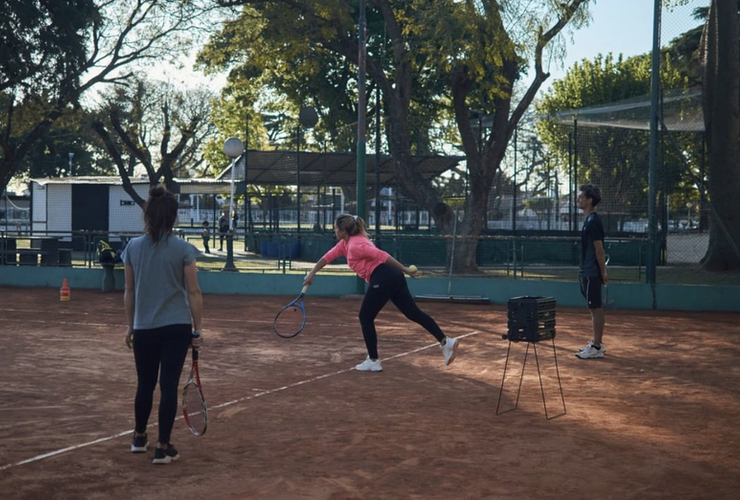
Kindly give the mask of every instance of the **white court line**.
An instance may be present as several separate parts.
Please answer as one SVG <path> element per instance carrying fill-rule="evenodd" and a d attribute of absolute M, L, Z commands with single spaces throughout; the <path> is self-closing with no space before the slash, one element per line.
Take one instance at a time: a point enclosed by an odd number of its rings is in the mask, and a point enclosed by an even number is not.
<path fill-rule="evenodd" d="M 26 318 L 8 318 L 2 320 L 5 322 L 13 322 L 58 325 L 87 326 L 104 327 L 109 328 L 113 327 L 118 328 L 125 329 L 126 325 L 122 323 L 118 324 L 83 322 L 75 321 L 30 319 Z M 307 322 L 307 326 L 315 328 L 328 327 L 335 329 L 339 327 L 351 328 L 357 326 L 354 322 L 345 324 L 337 323 L 321 323 Z M 398 330 L 408 330 L 395 325 L 376 325 L 377 331 Z M 241 321 L 237 320 L 214 320 L 217 321 L 227 321 L 243 323 L 264 324 L 272 324 L 274 321 L 250 320 Z M 313 333 L 309 333 L 310 336 L 327 336 L 321 334 Z M 233 327 L 226 329 L 220 329 L 224 331 L 236 331 Z M 249 333 L 262 333 L 260 332 L 252 331 Z M 203 321 L 209 321 L 206 317 Z M 204 331 L 208 334 L 208 328 Z M 385 339 L 393 341 L 397 339 Z"/>
<path fill-rule="evenodd" d="M 53 451 L 14 463 L 7 464 L 0 467 L 0 471 L 31 463 L 65 453 L 111 440 L 128 435 L 133 434 L 134 430 L 123 431 L 113 435 L 102 437 L 92 441 L 76 445 Z M 356 368 L 352 367 L 338 371 L 321 375 L 308 379 L 297 382 L 278 388 L 266 390 L 256 394 L 244 397 L 209 407 L 209 409 L 217 409 L 222 408 L 242 402 L 283 391 L 330 377 L 353 371 Z M 406 356 L 437 346 L 439 344 L 433 343 L 419 348 L 382 359 L 381 361 L 387 361 Z M 478 334 L 480 331 L 473 331 L 466 334 L 455 337 L 459 339 Z M 152 424 L 148 428 L 154 428 L 158 424 Z M 178 416 L 175 421 L 180 420 L 183 416 Z"/>

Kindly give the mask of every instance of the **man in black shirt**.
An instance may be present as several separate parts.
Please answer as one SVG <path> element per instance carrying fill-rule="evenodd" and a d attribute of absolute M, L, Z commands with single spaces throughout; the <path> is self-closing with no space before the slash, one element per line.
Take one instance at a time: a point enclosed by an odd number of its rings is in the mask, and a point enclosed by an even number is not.
<path fill-rule="evenodd" d="M 601 200 L 601 194 L 597 185 L 587 184 L 580 187 L 580 192 L 577 199 L 578 207 L 584 212 L 585 218 L 581 232 L 581 256 L 579 274 L 579 280 L 582 293 L 587 301 L 587 305 L 592 316 L 593 334 L 593 339 L 580 349 L 576 356 L 581 359 L 604 358 L 605 347 L 602 343 L 602 339 L 605 321 L 602 303 L 601 286 L 608 283 L 604 245 L 604 228 L 595 208 Z"/>
<path fill-rule="evenodd" d="M 219 251 L 223 251 L 223 242 L 228 233 L 230 228 L 229 225 L 229 220 L 227 215 L 227 211 L 223 208 L 222 214 L 218 221 L 219 237 L 219 242 L 220 246 Z"/>

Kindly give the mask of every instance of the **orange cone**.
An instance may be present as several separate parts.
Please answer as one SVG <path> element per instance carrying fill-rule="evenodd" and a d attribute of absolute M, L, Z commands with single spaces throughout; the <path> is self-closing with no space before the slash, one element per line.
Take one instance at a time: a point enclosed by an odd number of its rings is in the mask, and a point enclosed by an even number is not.
<path fill-rule="evenodd" d="M 66 277 L 65 279 L 64 277 L 62 286 L 60 289 L 60 301 L 69 301 L 70 299 L 70 290 Z"/>

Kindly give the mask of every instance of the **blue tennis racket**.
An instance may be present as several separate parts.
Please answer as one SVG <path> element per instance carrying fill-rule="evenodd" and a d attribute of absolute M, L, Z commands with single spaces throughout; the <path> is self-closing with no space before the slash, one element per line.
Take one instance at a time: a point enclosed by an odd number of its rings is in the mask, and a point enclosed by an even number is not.
<path fill-rule="evenodd" d="M 309 285 L 304 285 L 299 295 L 292 301 L 283 307 L 276 316 L 273 324 L 273 328 L 276 334 L 283 338 L 291 338 L 297 336 L 304 328 L 306 321 L 306 314 L 304 304 L 304 297 Z"/>

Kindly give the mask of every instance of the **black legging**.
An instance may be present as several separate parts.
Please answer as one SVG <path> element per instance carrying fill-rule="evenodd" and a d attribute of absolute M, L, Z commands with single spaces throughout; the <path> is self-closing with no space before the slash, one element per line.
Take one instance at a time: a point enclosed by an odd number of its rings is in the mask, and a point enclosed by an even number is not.
<path fill-rule="evenodd" d="M 159 374 L 160 389 L 159 422 L 159 431 L 158 443 L 169 443 L 172 429 L 177 411 L 179 381 L 186 356 L 192 340 L 191 324 L 177 324 L 154 329 L 134 330 L 134 352 L 138 382 L 135 400 L 135 431 L 140 434 L 145 432 L 153 403 L 153 395 Z"/>
<path fill-rule="evenodd" d="M 440 342 L 446 337 L 432 317 L 419 309 L 410 293 L 404 276 L 401 271 L 386 264 L 382 264 L 371 274 L 370 285 L 364 297 L 359 316 L 364 338 L 370 359 L 378 359 L 377 342 L 377 335 L 374 323 L 374 319 L 389 300 L 409 319 L 421 325 L 434 336 Z"/>

